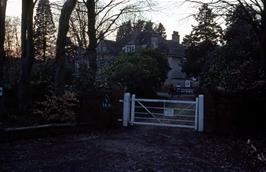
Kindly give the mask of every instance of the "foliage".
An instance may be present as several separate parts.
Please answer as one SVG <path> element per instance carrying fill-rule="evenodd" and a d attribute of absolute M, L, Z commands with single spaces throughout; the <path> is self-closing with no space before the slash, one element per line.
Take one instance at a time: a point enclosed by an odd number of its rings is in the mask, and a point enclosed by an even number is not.
<path fill-rule="evenodd" d="M 32 76 L 32 82 L 43 82 L 41 81 L 50 82 L 51 84 L 52 80 L 53 72 L 54 68 L 53 70 L 54 65 L 53 63 L 54 61 L 50 60 L 52 61 L 45 61 L 47 62 L 39 61 L 35 61 L 34 65 L 33 63 L 33 67 L 32 71 L 33 70 L 32 74 L 31 78 Z"/>
<path fill-rule="evenodd" d="M 216 17 L 217 17 L 208 6 L 207 4 L 203 4 L 199 9 L 199 13 L 196 15 L 194 17 L 198 24 L 197 26 L 192 26 L 192 32 L 184 37 L 183 44 L 187 49 L 186 50 L 186 57 L 187 61 L 184 63 L 183 67 L 183 71 L 190 75 L 194 76 L 198 76 L 202 71 L 205 63 L 207 61 L 208 53 L 215 49 L 219 43 L 222 43 L 222 30 L 220 26 L 215 22 Z"/>
<path fill-rule="evenodd" d="M 102 66 L 102 67 L 98 69 L 96 76 L 95 85 L 96 88 L 103 89 L 108 89 L 112 88 L 112 87 L 111 83 L 112 84 L 110 79 L 111 79 L 109 75 L 110 75 L 109 71 L 111 63 L 110 64 Z"/>
<path fill-rule="evenodd" d="M 37 7 L 36 12 L 36 14 L 34 18 L 34 28 L 35 32 L 34 34 L 35 54 L 35 58 L 39 59 L 46 60 L 47 57 L 51 57 L 53 55 L 55 42 L 55 31 L 56 33 L 55 25 L 53 21 L 51 9 L 50 5 L 49 0 L 40 0 Z"/>
<path fill-rule="evenodd" d="M 153 32 L 154 30 L 154 23 L 151 21 L 147 21 L 144 26 L 144 31 Z"/>
<path fill-rule="evenodd" d="M 5 28 L 5 49 L 7 56 L 11 57 L 19 57 L 20 53 L 20 47 L 19 36 L 18 38 L 19 31 L 20 19 L 17 17 L 8 17 L 10 16 L 6 17 Z"/>
<path fill-rule="evenodd" d="M 157 88 L 163 83 L 166 78 L 169 68 L 167 59 L 161 54 L 156 50 L 141 50 L 133 54 L 123 54 L 119 56 L 109 70 L 110 78 L 111 81 L 116 84 L 120 84 L 127 87 L 130 92 L 138 94 L 144 96 L 153 94 L 156 88 Z"/>
<path fill-rule="evenodd" d="M 222 47 L 217 49 L 213 52 L 208 55 L 212 57 L 207 63 L 206 68 L 204 72 L 204 84 L 209 87 L 213 88 L 217 88 L 229 91 L 234 92 L 242 90 L 248 90 L 258 88 L 261 84 L 261 80 L 263 80 L 263 76 L 262 67 L 260 63 L 259 56 L 259 48 L 258 39 L 255 35 L 253 28 L 247 21 L 238 17 L 243 13 L 242 8 L 237 8 L 232 14 L 229 14 L 227 19 L 228 23 L 228 27 L 225 34 L 226 45 Z M 254 14 L 254 20 L 256 19 Z"/>
<path fill-rule="evenodd" d="M 33 115 L 40 116 L 43 122 L 73 122 L 77 120 L 77 114 L 78 104 L 79 102 L 75 94 L 70 92 L 66 92 L 65 94 L 60 97 L 52 96 L 46 96 L 46 98 L 44 101 L 38 102 L 35 105 L 33 111 Z"/>
<path fill-rule="evenodd" d="M 199 23 L 198 24 L 197 26 L 192 26 L 192 30 L 190 35 L 186 35 L 184 39 L 183 44 L 188 47 L 189 46 L 193 45 L 197 45 L 203 42 L 208 42 L 213 44 L 222 43 L 222 29 L 217 23 L 215 20 L 217 16 L 218 15 L 214 14 L 211 8 L 209 8 L 208 4 L 203 4 L 199 9 L 199 10 L 198 14 L 194 15 L 195 20 Z"/>
<path fill-rule="evenodd" d="M 130 19 L 129 21 L 122 23 L 122 24 L 118 29 L 116 37 L 117 42 L 118 41 L 120 41 L 124 39 L 133 32 L 151 32 L 156 33 L 162 36 L 162 38 L 166 39 L 166 34 L 165 29 L 162 23 L 160 23 L 157 25 L 151 21 L 138 20 L 137 22 L 133 23 L 132 23 Z"/>
<path fill-rule="evenodd" d="M 266 150 L 263 151 L 263 147 L 265 149 L 265 145 L 261 145 L 261 146 L 259 149 L 256 144 L 256 147 L 254 141 L 251 141 L 251 139 L 248 139 L 247 142 L 246 151 L 245 149 L 247 156 L 254 166 L 256 167 L 262 171 L 266 171 L 266 160 L 265 153 L 264 151 Z M 262 143 L 266 141 L 264 140 L 260 141 L 262 142 Z"/>
<path fill-rule="evenodd" d="M 52 91 L 52 77 L 54 72 L 54 68 L 53 61 L 36 61 L 33 65 L 32 71 L 33 70 L 31 77 L 31 88 L 32 100 L 35 101 L 43 101 L 45 97 L 43 96 L 46 95 L 51 95 Z"/>
<path fill-rule="evenodd" d="M 79 92 L 79 91 L 83 92 L 88 90 L 92 88 L 93 88 L 94 84 L 94 79 L 92 73 L 92 71 L 87 64 L 83 63 L 81 64 L 79 64 L 79 68 L 77 70 L 74 74 L 73 79 L 74 89 Z"/>
<path fill-rule="evenodd" d="M 72 61 L 73 61 L 77 53 L 77 46 L 72 42 L 70 37 L 67 36 L 66 38 L 65 53 L 67 60 Z"/>
<path fill-rule="evenodd" d="M 132 27 L 131 20 L 128 21 L 124 23 L 119 27 L 117 32 L 116 41 L 120 41 L 124 39 L 125 37 L 126 39 L 127 34 L 131 33 L 133 29 Z"/>
<path fill-rule="evenodd" d="M 10 57 L 7 57 L 5 60 L 5 64 L 3 69 L 4 79 L 4 86 L 9 88 L 16 89 L 19 80 L 20 70 L 20 63 L 19 59 Z"/>
<path fill-rule="evenodd" d="M 165 28 L 162 23 L 159 23 L 158 27 L 156 28 L 156 32 L 160 34 L 162 37 L 162 38 L 166 39 L 166 37 L 167 37 Z"/>
<path fill-rule="evenodd" d="M 196 77 L 203 72 L 204 67 L 210 56 L 207 55 L 217 47 L 212 44 L 212 43 L 207 42 L 203 42 L 197 45 L 192 45 L 185 50 L 186 61 L 183 63 L 182 70 L 188 74 L 193 76 Z"/>

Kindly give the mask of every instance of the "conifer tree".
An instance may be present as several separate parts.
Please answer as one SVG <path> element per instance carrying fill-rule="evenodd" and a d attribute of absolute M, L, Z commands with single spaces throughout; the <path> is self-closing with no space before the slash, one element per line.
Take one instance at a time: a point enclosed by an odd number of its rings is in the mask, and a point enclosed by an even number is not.
<path fill-rule="evenodd" d="M 159 23 L 158 27 L 156 28 L 156 32 L 160 34 L 162 37 L 162 38 L 166 39 L 166 37 L 167 37 L 165 28 L 162 23 Z"/>
<path fill-rule="evenodd" d="M 144 31 L 153 32 L 154 32 L 154 23 L 151 21 L 147 21 L 146 23 L 145 21 L 144 30 Z"/>
<path fill-rule="evenodd" d="M 49 0 L 39 0 L 39 2 L 36 10 L 36 14 L 34 18 L 35 19 L 34 26 L 34 36 L 35 54 L 35 58 L 37 59 L 46 60 L 48 56 L 49 57 L 51 58 L 54 54 L 55 40 L 55 34 L 56 30 L 55 25 L 54 23 Z"/>
<path fill-rule="evenodd" d="M 133 27 L 131 23 L 131 20 L 128 21 L 123 23 L 118 29 L 116 39 L 117 41 L 121 41 L 123 39 L 129 34 L 133 31 Z"/>
<path fill-rule="evenodd" d="M 186 48 L 186 60 L 187 60 L 183 65 L 183 71 L 190 75 L 197 77 L 202 71 L 206 62 L 207 62 L 208 54 L 216 48 L 219 44 L 219 43 L 223 44 L 223 31 L 222 29 L 215 20 L 217 16 L 208 5 L 209 4 L 204 4 L 199 8 L 199 13 L 194 16 L 195 20 L 199 23 L 195 26 L 192 26 L 192 30 L 190 34 L 185 36 L 183 40 L 183 44 Z"/>
<path fill-rule="evenodd" d="M 215 20 L 217 16 L 208 5 L 209 4 L 203 4 L 199 9 L 199 10 L 198 14 L 194 15 L 195 20 L 198 22 L 198 26 L 192 26 L 192 30 L 190 34 L 191 35 L 186 35 L 184 38 L 183 44 L 188 47 L 192 45 L 198 45 L 202 43 L 207 43 L 213 45 L 217 45 L 218 43 L 222 43 L 223 33 L 222 29 Z"/>

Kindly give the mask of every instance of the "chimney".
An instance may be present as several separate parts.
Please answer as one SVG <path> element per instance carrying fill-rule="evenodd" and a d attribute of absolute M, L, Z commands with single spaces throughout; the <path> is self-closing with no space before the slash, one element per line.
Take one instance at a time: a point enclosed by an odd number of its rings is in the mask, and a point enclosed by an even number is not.
<path fill-rule="evenodd" d="M 176 43 L 180 43 L 180 36 L 178 32 L 177 31 L 173 31 L 172 38 L 172 40 L 178 42 Z"/>

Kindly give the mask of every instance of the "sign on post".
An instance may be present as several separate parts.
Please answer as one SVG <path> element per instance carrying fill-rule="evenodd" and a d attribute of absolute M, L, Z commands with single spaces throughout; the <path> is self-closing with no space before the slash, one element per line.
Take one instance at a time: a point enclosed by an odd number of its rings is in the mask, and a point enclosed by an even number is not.
<path fill-rule="evenodd" d="M 165 108 L 164 111 L 164 116 L 171 117 L 175 116 L 174 115 L 174 109 L 172 108 Z"/>
<path fill-rule="evenodd" d="M 191 86 L 191 81 L 189 80 L 185 80 L 185 86 L 186 88 L 190 88 Z"/>

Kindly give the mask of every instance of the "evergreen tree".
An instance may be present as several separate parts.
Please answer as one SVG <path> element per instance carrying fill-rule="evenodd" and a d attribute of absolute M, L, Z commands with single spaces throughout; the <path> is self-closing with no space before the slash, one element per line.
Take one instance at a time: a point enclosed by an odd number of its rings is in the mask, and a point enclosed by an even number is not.
<path fill-rule="evenodd" d="M 153 28 L 154 23 L 151 21 L 147 21 L 146 23 L 145 21 L 144 31 L 153 32 L 154 30 L 154 26 Z"/>
<path fill-rule="evenodd" d="M 212 12 L 212 8 L 211 10 L 208 6 L 208 4 L 203 4 L 199 9 L 199 13 L 193 16 L 198 23 L 198 25 L 196 26 L 192 26 L 192 31 L 190 35 L 186 35 L 183 42 L 185 46 L 197 45 L 204 42 L 207 42 L 213 45 L 217 45 L 218 42 L 222 43 L 222 29 L 215 20 L 217 16 L 217 15 Z"/>
<path fill-rule="evenodd" d="M 135 23 L 133 23 L 133 30 L 136 31 L 140 31 L 140 32 L 144 30 L 145 24 L 146 22 L 143 20 L 139 20 Z"/>
<path fill-rule="evenodd" d="M 254 95 L 257 93 L 261 94 L 262 85 L 258 85 L 258 81 L 259 82 L 263 80 L 263 73 L 262 71 L 263 67 L 260 61 L 259 57 L 260 53 L 259 49 L 260 47 L 259 42 L 253 27 L 248 21 L 241 17 L 246 14 L 244 10 L 241 6 L 237 6 L 232 12 L 227 14 L 227 27 L 225 31 L 225 36 L 224 36 L 226 43 L 223 47 L 217 49 L 210 54 L 212 58 L 206 63 L 208 63 L 207 67 L 204 72 L 204 84 L 213 89 L 217 89 L 217 88 L 225 90 L 228 92 L 237 92 L 245 90 L 256 90 Z M 249 14 L 253 14 L 252 17 L 254 22 L 259 22 L 259 20 L 256 16 L 256 12 L 251 8 L 245 7 L 246 10 L 249 10 Z"/>
<path fill-rule="evenodd" d="M 126 22 L 125 22 L 119 27 L 117 32 L 116 41 L 119 41 L 125 38 L 127 35 L 131 33 L 133 29 L 132 27 L 131 20 L 130 20 Z"/>
<path fill-rule="evenodd" d="M 164 26 L 160 22 L 156 28 L 156 25 L 151 21 L 138 20 L 137 22 L 133 23 L 132 23 L 130 19 L 129 21 L 123 23 L 118 29 L 116 37 L 116 41 L 118 41 L 122 40 L 132 33 L 133 32 L 145 32 L 156 33 L 163 37 L 162 38 L 166 39 L 166 32 Z"/>
<path fill-rule="evenodd" d="M 159 23 L 158 27 L 156 28 L 156 32 L 160 34 L 165 40 L 166 38 L 167 37 L 165 28 L 162 23 Z"/>
<path fill-rule="evenodd" d="M 187 61 L 184 63 L 183 67 L 183 71 L 190 75 L 197 76 L 201 73 L 203 69 L 208 57 L 208 53 L 209 53 L 215 49 L 219 43 L 222 43 L 223 36 L 222 29 L 215 21 L 216 16 L 208 6 L 207 4 L 203 4 L 199 9 L 199 13 L 194 16 L 195 20 L 198 22 L 198 26 L 192 26 L 192 30 L 191 34 L 184 37 L 183 44 L 187 49 L 186 50 L 186 57 Z"/>
<path fill-rule="evenodd" d="M 48 58 L 46 57 L 51 57 L 54 55 L 55 37 L 56 28 L 54 23 L 49 0 L 39 0 L 39 2 L 36 10 L 36 14 L 34 18 L 35 19 L 34 26 L 34 36 L 35 54 L 35 58 L 38 59 L 46 60 Z"/>

